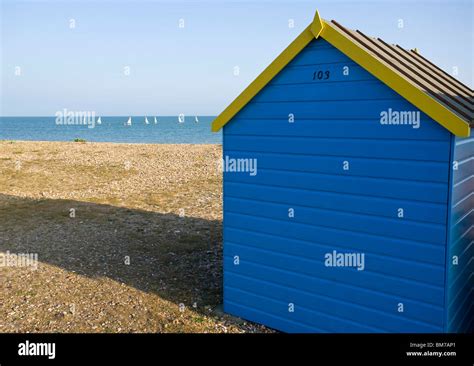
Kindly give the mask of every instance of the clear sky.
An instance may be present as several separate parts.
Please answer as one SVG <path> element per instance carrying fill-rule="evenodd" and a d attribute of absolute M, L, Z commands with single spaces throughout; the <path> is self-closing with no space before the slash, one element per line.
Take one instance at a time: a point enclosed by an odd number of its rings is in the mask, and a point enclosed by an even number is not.
<path fill-rule="evenodd" d="M 426 1 L 181 1 L 20 1 L 0 0 L 1 4 L 1 91 L 0 116 L 48 116 L 61 109 L 95 111 L 100 115 L 217 115 L 312 21 L 316 7 L 323 18 L 336 20 L 345 26 L 408 48 L 418 48 L 423 55 L 450 73 L 457 67 L 457 78 L 473 87 L 474 10 L 472 0 Z M 234 66 L 239 66 L 240 74 L 234 75 Z M 289 19 L 294 19 L 294 28 L 289 27 Z M 180 19 L 184 19 L 184 28 L 179 27 Z M 130 75 L 125 75 L 126 67 L 130 67 Z M 404 26 L 399 28 L 400 18 Z M 71 28 L 73 19 L 76 27 Z"/>

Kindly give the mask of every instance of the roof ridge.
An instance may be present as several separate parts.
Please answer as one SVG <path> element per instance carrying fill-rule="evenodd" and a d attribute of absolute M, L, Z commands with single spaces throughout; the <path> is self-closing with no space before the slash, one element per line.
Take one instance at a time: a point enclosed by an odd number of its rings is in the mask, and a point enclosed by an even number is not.
<path fill-rule="evenodd" d="M 323 38 L 343 53 L 444 127 L 454 134 L 463 137 L 470 136 L 470 127 L 474 127 L 474 91 L 433 64 L 418 53 L 406 50 L 397 44 L 391 45 L 376 37 L 369 37 L 359 30 L 351 30 L 344 27 L 334 20 L 328 21 L 323 20 L 316 11 L 313 21 L 218 117 L 213 121 L 212 130 L 217 131 L 227 123 L 297 55 L 314 39 Z M 397 48 L 401 50 L 404 54 L 400 53 Z"/>

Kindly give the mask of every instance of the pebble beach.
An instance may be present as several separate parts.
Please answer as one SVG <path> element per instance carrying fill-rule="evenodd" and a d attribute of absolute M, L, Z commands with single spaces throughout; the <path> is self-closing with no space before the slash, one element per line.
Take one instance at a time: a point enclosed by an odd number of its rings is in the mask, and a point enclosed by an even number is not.
<path fill-rule="evenodd" d="M 36 253 L 38 258 L 37 269 L 30 266 L 0 266 L 0 332 L 267 332 L 266 328 L 223 314 L 220 308 L 222 297 L 222 178 L 218 165 L 222 150 L 221 145 L 123 144 L 112 143 L 0 141 L 0 254 Z"/>

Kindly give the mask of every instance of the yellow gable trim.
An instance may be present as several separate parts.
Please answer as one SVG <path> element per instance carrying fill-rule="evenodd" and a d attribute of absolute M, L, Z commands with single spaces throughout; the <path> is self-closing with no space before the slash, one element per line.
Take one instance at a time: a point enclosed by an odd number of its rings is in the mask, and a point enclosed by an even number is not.
<path fill-rule="evenodd" d="M 322 31 L 324 26 L 324 24 L 321 18 L 320 17 L 319 13 L 316 9 L 315 15 L 313 21 L 311 25 L 311 31 L 313 34 L 314 38 L 318 38 Z"/>
<path fill-rule="evenodd" d="M 323 38 L 369 72 L 418 108 L 454 134 L 461 137 L 470 137 L 470 128 L 468 124 L 449 109 L 434 99 L 395 71 L 389 66 L 339 32 L 329 23 L 321 19 L 317 10 L 313 21 L 254 81 L 212 122 L 212 131 L 217 132 L 228 122 L 277 75 L 280 71 L 314 39 L 319 37 Z"/>

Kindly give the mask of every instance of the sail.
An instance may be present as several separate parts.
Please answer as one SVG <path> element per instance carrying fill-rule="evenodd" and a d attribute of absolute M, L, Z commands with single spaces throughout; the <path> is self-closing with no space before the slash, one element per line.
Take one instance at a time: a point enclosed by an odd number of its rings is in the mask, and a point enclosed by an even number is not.
<path fill-rule="evenodd" d="M 132 120 L 130 116 L 127 122 L 128 123 L 126 124 L 130 126 L 132 124 Z"/>
<path fill-rule="evenodd" d="M 156 117 L 154 117 L 154 123 L 157 124 L 158 122 Z"/>
<path fill-rule="evenodd" d="M 101 124 L 101 117 L 98 117 L 97 122 L 97 124 Z"/>
<path fill-rule="evenodd" d="M 149 122 L 146 116 L 145 117 L 145 123 L 148 124 L 149 124 Z"/>

